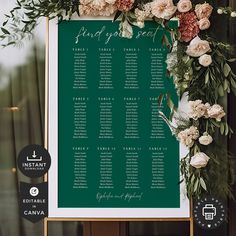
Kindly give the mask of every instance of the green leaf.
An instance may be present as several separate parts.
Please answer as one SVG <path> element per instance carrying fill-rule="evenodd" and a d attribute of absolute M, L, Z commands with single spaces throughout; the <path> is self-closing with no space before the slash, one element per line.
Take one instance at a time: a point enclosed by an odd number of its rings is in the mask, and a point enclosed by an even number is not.
<path fill-rule="evenodd" d="M 167 95 L 167 104 L 171 111 L 172 110 L 174 109 L 174 104 L 170 96 L 171 95 Z"/>
<path fill-rule="evenodd" d="M 21 9 L 21 7 L 19 6 L 17 7 L 16 8 L 15 6 L 14 11 L 17 10 Z"/>
<path fill-rule="evenodd" d="M 164 33 L 162 40 L 162 44 L 168 48 L 172 47 L 171 46 L 171 43 L 170 43 L 168 38 Z"/>
<path fill-rule="evenodd" d="M 16 44 L 16 42 L 9 42 L 7 45 L 7 46 Z"/>
<path fill-rule="evenodd" d="M 230 80 L 231 84 L 235 89 L 236 87 L 236 83 L 234 79 L 232 78 Z"/>
<path fill-rule="evenodd" d="M 207 191 L 207 188 L 205 182 L 203 178 L 200 178 L 200 184 L 205 191 Z"/>
<path fill-rule="evenodd" d="M 232 90 L 234 95 L 236 96 L 236 88 L 233 87 Z"/>
<path fill-rule="evenodd" d="M 224 65 L 224 76 L 227 77 L 228 77 L 229 74 L 231 70 L 231 68 L 226 62 Z"/>
<path fill-rule="evenodd" d="M 220 132 L 222 136 L 224 133 L 225 127 L 223 123 L 221 123 L 220 126 Z"/>
<path fill-rule="evenodd" d="M 19 0 L 17 0 L 18 5 L 21 6 L 21 2 L 20 4 Z"/>
<path fill-rule="evenodd" d="M 209 81 L 209 69 L 205 75 L 205 83 L 206 85 Z"/>
<path fill-rule="evenodd" d="M 22 20 L 23 23 L 28 24 L 32 22 L 30 21 L 26 21 Z"/>
<path fill-rule="evenodd" d="M 227 123 L 225 123 L 225 136 L 227 136 L 229 132 L 229 127 Z"/>
<path fill-rule="evenodd" d="M 161 106 L 163 100 L 164 94 L 160 94 L 158 97 L 157 103 L 158 101 L 158 106 Z"/>
<path fill-rule="evenodd" d="M 219 95 L 223 97 L 225 95 L 224 90 L 222 85 L 221 84 L 218 88 L 218 91 Z"/>
<path fill-rule="evenodd" d="M 10 32 L 4 28 L 2 26 L 1 29 L 4 34 L 10 34 Z"/>
<path fill-rule="evenodd" d="M 113 22 L 117 20 L 121 14 L 122 12 L 121 11 L 117 11 L 114 17 Z"/>
<path fill-rule="evenodd" d="M 229 62 L 235 62 L 236 60 L 236 58 L 232 58 L 227 60 Z"/>
<path fill-rule="evenodd" d="M 219 128 L 220 128 L 220 123 L 212 119 L 211 118 L 211 123 L 215 126 Z"/>
<path fill-rule="evenodd" d="M 230 133 L 232 133 L 233 135 L 234 131 L 232 130 L 233 129 L 229 127 L 230 131 Z"/>
<path fill-rule="evenodd" d="M 223 87 L 226 92 L 228 88 L 228 81 L 226 80 L 224 80 L 224 84 Z"/>
<path fill-rule="evenodd" d="M 199 179 L 197 179 L 194 185 L 194 192 L 196 192 L 198 187 L 199 181 Z"/>
<path fill-rule="evenodd" d="M 3 25 L 4 27 L 8 22 L 8 20 L 4 22 Z"/>
<path fill-rule="evenodd" d="M 190 180 L 190 181 L 193 185 L 195 179 L 195 175 L 193 174 Z"/>

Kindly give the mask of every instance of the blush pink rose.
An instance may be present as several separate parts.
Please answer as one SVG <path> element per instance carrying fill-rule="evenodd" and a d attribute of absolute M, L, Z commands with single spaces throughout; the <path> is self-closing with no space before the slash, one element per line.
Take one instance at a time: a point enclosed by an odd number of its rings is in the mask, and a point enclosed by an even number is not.
<path fill-rule="evenodd" d="M 187 48 L 186 52 L 187 54 L 188 55 L 192 57 L 199 57 L 210 51 L 211 51 L 210 45 L 208 41 L 206 40 L 201 40 L 198 36 L 196 37 L 192 40 Z"/>
<path fill-rule="evenodd" d="M 177 8 L 179 12 L 184 13 L 185 13 L 191 10 L 192 8 L 192 2 L 189 0 L 180 0 L 177 5 Z"/>
<path fill-rule="evenodd" d="M 212 63 L 212 59 L 211 55 L 205 54 L 199 57 L 199 64 L 205 67 L 207 67 Z"/>
<path fill-rule="evenodd" d="M 193 156 L 191 158 L 190 165 L 198 169 L 201 168 L 206 167 L 207 164 L 210 159 L 206 154 L 202 152 L 199 152 L 197 153 Z"/>
<path fill-rule="evenodd" d="M 208 18 L 201 18 L 203 19 L 199 20 L 199 22 L 198 22 L 200 30 L 205 30 L 209 28 L 211 24 Z"/>
<path fill-rule="evenodd" d="M 172 0 L 156 0 L 151 3 L 151 11 L 152 13 L 155 17 L 164 19 L 169 20 L 175 13 L 177 9 L 176 5 L 175 7 Z"/>

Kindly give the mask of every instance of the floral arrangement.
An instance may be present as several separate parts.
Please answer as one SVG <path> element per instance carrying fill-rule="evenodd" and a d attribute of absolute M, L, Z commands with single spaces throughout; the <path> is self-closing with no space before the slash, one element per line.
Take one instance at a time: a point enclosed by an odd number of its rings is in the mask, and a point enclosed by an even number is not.
<path fill-rule="evenodd" d="M 207 193 L 220 197 L 226 197 L 231 196 L 230 183 L 234 183 L 235 173 L 234 160 L 224 147 L 225 138 L 233 133 L 227 122 L 226 113 L 222 105 L 222 97 L 231 92 L 236 93 L 236 76 L 230 66 L 235 60 L 232 48 L 229 44 L 221 42 L 208 36 L 208 31 L 211 25 L 211 16 L 214 11 L 220 15 L 224 14 L 236 18 L 236 12 L 228 7 L 222 7 L 215 9 L 207 2 L 200 3 L 195 5 L 191 0 L 178 0 L 174 2 L 170 0 L 82 0 L 17 0 L 17 6 L 6 16 L 6 20 L 1 28 L 3 34 L 0 37 L 3 46 L 20 43 L 24 37 L 31 37 L 32 31 L 35 27 L 39 18 L 44 17 L 64 19 L 70 19 L 73 14 L 95 16 L 114 16 L 114 20 L 120 19 L 119 29 L 122 37 L 133 38 L 133 27 L 143 28 L 147 19 L 155 21 L 170 31 L 172 38 L 172 46 L 166 60 L 168 72 L 173 81 L 179 96 L 188 96 L 188 108 L 186 112 L 176 108 L 168 95 L 166 96 L 171 112 L 170 120 L 160 111 L 160 116 L 164 119 L 178 140 L 189 149 L 189 153 L 181 159 L 180 166 L 182 175 L 185 182 L 188 197 L 197 197 Z M 178 29 L 168 29 L 168 22 L 174 19 L 179 21 Z M 165 95 L 160 95 L 159 102 L 163 101 Z"/>

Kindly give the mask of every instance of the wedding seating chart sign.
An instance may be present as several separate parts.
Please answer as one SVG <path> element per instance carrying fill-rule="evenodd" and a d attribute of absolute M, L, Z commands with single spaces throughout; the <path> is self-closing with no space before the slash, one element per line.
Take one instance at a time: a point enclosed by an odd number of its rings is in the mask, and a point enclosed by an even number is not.
<path fill-rule="evenodd" d="M 181 193 L 179 164 L 180 148 L 178 143 L 166 124 L 159 116 L 158 111 L 168 112 L 166 106 L 158 104 L 158 96 L 167 92 L 171 94 L 173 100 L 178 101 L 174 86 L 168 78 L 166 71 L 166 58 L 169 48 L 162 43 L 163 35 L 168 35 L 165 29 L 151 21 L 146 22 L 144 29 L 134 29 L 134 35 L 132 39 L 122 38 L 118 29 L 119 22 L 111 22 L 111 20 L 82 20 L 63 21 L 59 25 L 55 22 L 50 23 L 49 34 L 49 148 L 52 158 L 52 165 L 49 175 L 49 217 L 103 218 L 170 218 L 189 217 L 189 203 L 186 197 Z"/>

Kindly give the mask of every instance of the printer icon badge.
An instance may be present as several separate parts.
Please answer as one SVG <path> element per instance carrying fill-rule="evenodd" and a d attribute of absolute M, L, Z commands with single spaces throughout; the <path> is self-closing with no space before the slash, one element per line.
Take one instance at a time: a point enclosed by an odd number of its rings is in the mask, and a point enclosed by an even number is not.
<path fill-rule="evenodd" d="M 213 220 L 216 215 L 216 206 L 215 208 L 213 204 L 205 204 L 205 205 L 202 209 L 202 214 L 205 218 L 205 220 Z"/>
<path fill-rule="evenodd" d="M 225 221 L 226 217 L 226 208 L 224 202 L 217 198 L 212 196 L 204 196 L 206 197 L 196 199 L 194 203 L 193 212 L 193 216 L 196 223 L 199 227 L 204 229 L 211 230 L 216 228 L 220 226 Z"/>

